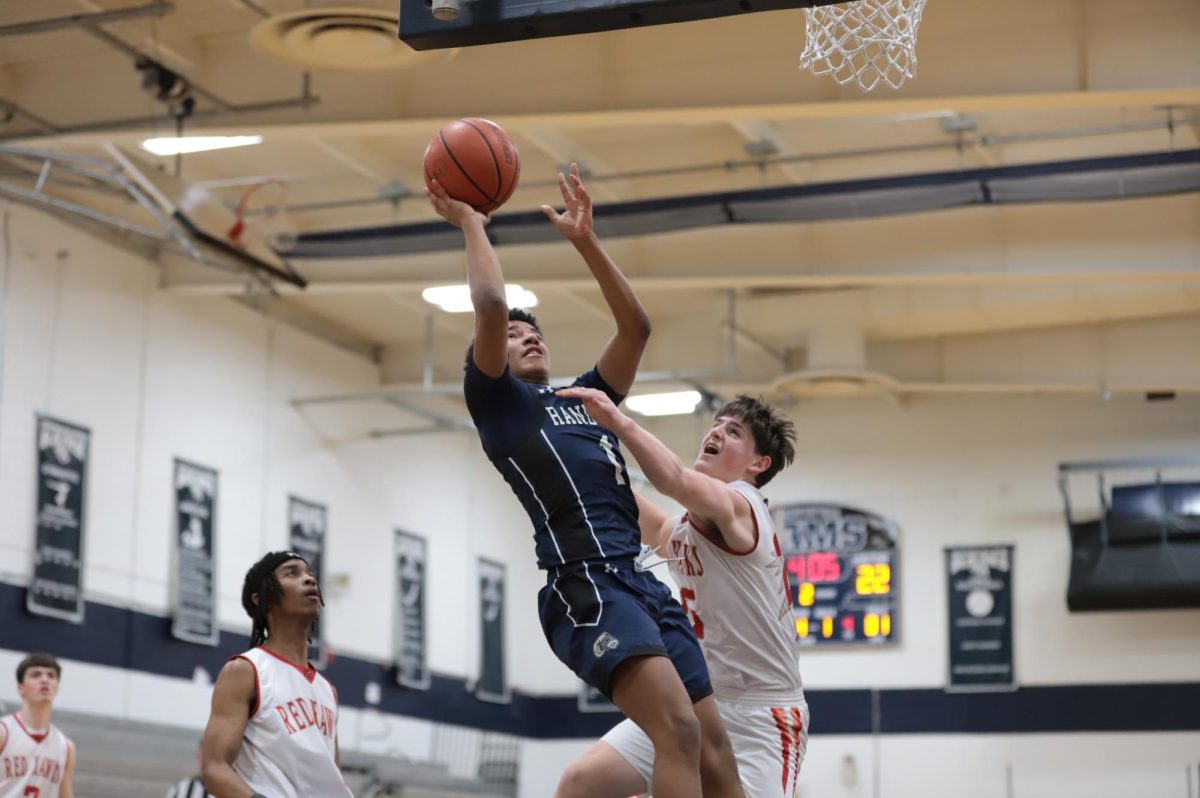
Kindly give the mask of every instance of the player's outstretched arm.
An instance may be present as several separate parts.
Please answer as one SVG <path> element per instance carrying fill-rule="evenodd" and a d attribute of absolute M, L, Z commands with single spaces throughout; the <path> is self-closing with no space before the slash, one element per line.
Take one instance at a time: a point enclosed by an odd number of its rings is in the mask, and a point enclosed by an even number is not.
<path fill-rule="evenodd" d="M 242 743 L 251 708 L 257 699 L 254 667 L 247 659 L 231 659 L 223 668 L 214 686 L 211 714 L 201 742 L 202 776 L 207 792 L 215 798 L 249 798 L 256 793 L 236 772 L 233 767 Z"/>
<path fill-rule="evenodd" d="M 560 173 L 558 177 L 565 207 L 561 214 L 548 205 L 541 208 L 562 235 L 575 246 L 595 278 L 617 325 L 617 332 L 606 345 L 597 362 L 600 375 L 619 394 L 625 395 L 632 386 L 645 346 L 651 332 L 651 322 L 648 314 L 625 277 L 600 244 L 594 232 L 591 199 L 580 177 L 577 164 L 572 163 L 569 177 Z"/>
<path fill-rule="evenodd" d="M 660 507 L 647 499 L 638 491 L 634 489 L 633 493 L 639 509 L 639 523 L 642 544 L 657 549 L 664 545 L 669 538 L 671 529 L 669 523 L 671 519 Z"/>
<path fill-rule="evenodd" d="M 491 218 L 476 211 L 467 204 L 451 198 L 435 178 L 426 193 L 437 214 L 464 231 L 467 265 L 467 279 L 475 315 L 473 358 L 477 367 L 489 377 L 496 378 L 502 374 L 507 364 L 507 341 L 508 309 L 503 276 L 499 260 L 484 228 Z"/>
<path fill-rule="evenodd" d="M 635 457 L 649 481 L 659 492 L 676 500 L 691 513 L 716 526 L 727 545 L 740 551 L 753 543 L 753 520 L 749 503 L 727 484 L 689 468 L 664 444 L 620 411 L 602 391 L 586 388 L 567 388 L 556 392 L 559 396 L 581 399 L 592 418 L 612 431 Z"/>

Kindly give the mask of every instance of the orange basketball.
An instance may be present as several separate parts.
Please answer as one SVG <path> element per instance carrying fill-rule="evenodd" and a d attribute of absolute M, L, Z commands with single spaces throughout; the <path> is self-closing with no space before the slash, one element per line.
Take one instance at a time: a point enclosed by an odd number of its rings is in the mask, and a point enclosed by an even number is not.
<path fill-rule="evenodd" d="M 510 198 L 519 180 L 520 164 L 517 149 L 505 131 L 497 124 L 482 118 L 464 118 L 446 124 L 431 139 L 424 155 L 425 180 L 427 187 L 435 177 L 450 196 L 470 205 L 481 213 L 490 213 L 500 207 Z"/>

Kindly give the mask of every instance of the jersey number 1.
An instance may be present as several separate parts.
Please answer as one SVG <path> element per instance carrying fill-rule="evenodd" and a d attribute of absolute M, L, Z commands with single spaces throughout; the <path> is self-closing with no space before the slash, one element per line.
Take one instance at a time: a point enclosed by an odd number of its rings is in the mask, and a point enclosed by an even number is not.
<path fill-rule="evenodd" d="M 623 474 L 620 462 L 616 459 L 616 454 L 606 434 L 601 436 L 600 445 L 607 455 L 608 458 L 615 468 L 615 472 L 616 484 L 621 485 L 627 484 Z"/>

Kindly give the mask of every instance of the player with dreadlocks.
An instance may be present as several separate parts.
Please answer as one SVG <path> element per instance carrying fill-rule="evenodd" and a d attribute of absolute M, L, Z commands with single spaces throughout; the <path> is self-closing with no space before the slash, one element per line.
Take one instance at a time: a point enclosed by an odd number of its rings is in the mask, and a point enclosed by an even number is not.
<path fill-rule="evenodd" d="M 341 775 L 336 732 L 338 704 L 336 690 L 307 660 L 310 628 L 319 616 L 323 602 L 315 574 L 303 556 L 290 551 L 270 552 L 250 568 L 243 583 L 242 605 L 252 620 L 251 649 L 230 659 L 221 671 L 213 691 L 212 708 L 201 749 L 203 778 L 207 791 L 216 798 L 307 798 L 311 796 L 352 796 Z"/>

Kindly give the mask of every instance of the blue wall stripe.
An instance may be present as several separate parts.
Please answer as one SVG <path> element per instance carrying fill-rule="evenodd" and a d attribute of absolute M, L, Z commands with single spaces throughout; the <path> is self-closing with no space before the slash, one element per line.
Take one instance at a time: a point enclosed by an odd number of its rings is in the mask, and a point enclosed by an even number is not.
<path fill-rule="evenodd" d="M 948 694 L 938 689 L 891 689 L 879 691 L 879 731 L 884 734 L 905 734 L 1200 731 L 1200 714 L 1185 708 L 1200 706 L 1200 682 L 1180 683 L 1030 686 L 1012 693 Z M 29 615 L 25 608 L 25 588 L 0 583 L 0 648 L 23 652 L 44 650 L 71 660 L 190 680 L 197 664 L 215 676 L 228 657 L 249 647 L 248 636 L 222 631 L 219 644 L 211 648 L 172 639 L 167 618 L 88 601 L 83 625 Z M 462 678 L 435 674 L 429 691 L 418 691 L 396 686 L 390 665 L 348 657 L 336 657 L 326 672 L 346 706 L 363 708 L 366 683 L 377 682 L 382 688 L 380 711 L 541 739 L 598 738 L 621 717 L 614 713 L 578 713 L 576 696 L 533 696 L 514 690 L 512 704 L 502 705 L 476 700 Z M 871 734 L 872 728 L 872 691 L 865 689 L 808 691 L 813 735 Z M 63 676 L 69 686 L 69 670 Z"/>

